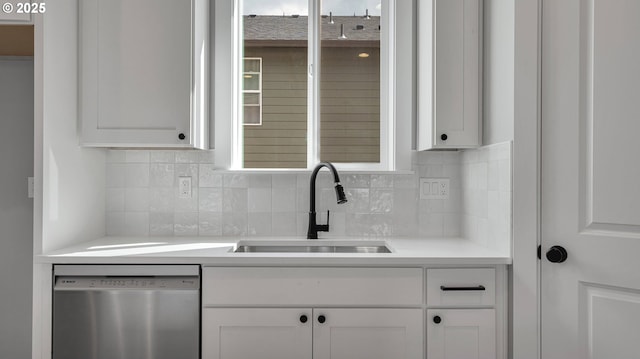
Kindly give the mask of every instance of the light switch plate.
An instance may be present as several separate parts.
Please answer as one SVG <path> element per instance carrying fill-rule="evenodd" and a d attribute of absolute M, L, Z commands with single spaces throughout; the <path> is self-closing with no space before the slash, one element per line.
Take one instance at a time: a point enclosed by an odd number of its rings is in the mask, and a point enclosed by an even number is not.
<path fill-rule="evenodd" d="M 450 191 L 450 178 L 420 178 L 420 199 L 448 199 Z"/>

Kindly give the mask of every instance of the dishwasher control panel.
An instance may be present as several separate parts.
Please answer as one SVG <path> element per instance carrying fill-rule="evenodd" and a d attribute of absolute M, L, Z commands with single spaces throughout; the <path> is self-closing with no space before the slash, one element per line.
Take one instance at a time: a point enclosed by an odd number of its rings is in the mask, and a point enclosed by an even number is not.
<path fill-rule="evenodd" d="M 55 278 L 55 290 L 101 289 L 195 289 L 199 289 L 199 277 L 184 277 L 180 276 L 174 277 L 169 277 L 165 276 L 159 277 L 129 277 L 125 276 L 111 277 L 110 276 L 102 277 L 70 276 L 61 276 Z"/>

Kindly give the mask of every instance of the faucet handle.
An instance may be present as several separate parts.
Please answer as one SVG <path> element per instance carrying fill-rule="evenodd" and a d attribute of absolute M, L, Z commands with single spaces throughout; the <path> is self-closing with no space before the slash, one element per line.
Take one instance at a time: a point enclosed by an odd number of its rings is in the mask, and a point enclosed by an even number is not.
<path fill-rule="evenodd" d="M 316 225 L 316 227 L 317 231 L 328 232 L 329 230 L 329 215 L 330 213 L 328 209 L 327 212 L 327 223 L 323 225 Z"/>

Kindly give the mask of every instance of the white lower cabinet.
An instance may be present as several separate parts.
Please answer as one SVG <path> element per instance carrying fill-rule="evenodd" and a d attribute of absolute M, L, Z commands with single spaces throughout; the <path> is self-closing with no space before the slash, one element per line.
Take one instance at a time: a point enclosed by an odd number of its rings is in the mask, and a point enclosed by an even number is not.
<path fill-rule="evenodd" d="M 427 268 L 426 273 L 426 350 L 428 359 L 505 359 L 504 317 L 505 292 L 505 275 L 504 268 Z"/>
<path fill-rule="evenodd" d="M 506 353 L 506 274 L 504 266 L 479 268 L 458 268 L 318 267 L 204 267 L 202 271 L 202 359 L 488 359 L 506 359 Z"/>
<path fill-rule="evenodd" d="M 271 308 L 205 308 L 203 312 L 202 329 L 202 359 L 296 359 L 312 359 L 312 336 L 311 309 Z"/>
<path fill-rule="evenodd" d="M 422 359 L 422 345 L 423 325 L 421 309 L 318 308 L 206 308 L 203 312 L 203 359 L 312 359 L 351 359 L 356 358 L 379 359 Z"/>
<path fill-rule="evenodd" d="M 494 309 L 429 309 L 427 313 L 427 359 L 496 359 L 496 314 Z"/>
<path fill-rule="evenodd" d="M 423 330 L 422 309 L 369 309 L 352 308 L 348 309 L 314 309 L 313 345 L 313 359 L 354 359 L 358 358 L 367 359 L 399 359 L 422 358 Z M 321 315 L 325 317 L 325 323 L 319 323 L 318 319 Z"/>

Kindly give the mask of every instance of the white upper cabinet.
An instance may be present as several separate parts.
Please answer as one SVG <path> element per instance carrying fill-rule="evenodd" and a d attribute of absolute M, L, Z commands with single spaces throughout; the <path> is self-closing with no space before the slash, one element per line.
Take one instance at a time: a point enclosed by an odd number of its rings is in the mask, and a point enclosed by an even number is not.
<path fill-rule="evenodd" d="M 81 144 L 85 146 L 110 147 L 144 147 L 207 148 L 208 118 L 208 66 L 209 0 L 80 0 L 79 38 L 80 44 L 80 104 Z"/>
<path fill-rule="evenodd" d="M 481 91 L 482 47 L 482 0 L 429 0 L 418 2 L 418 77 L 418 150 L 468 148 L 480 146 L 482 137 L 481 114 L 482 95 Z"/>

